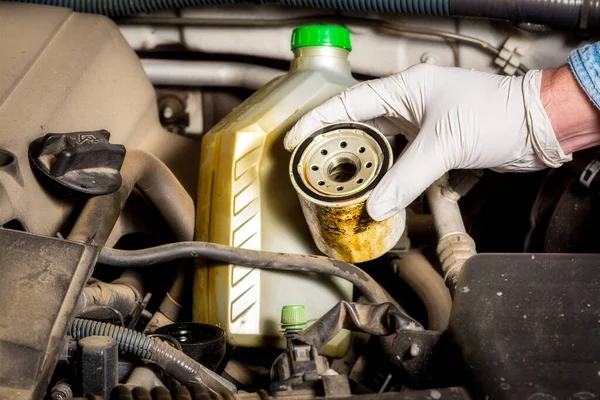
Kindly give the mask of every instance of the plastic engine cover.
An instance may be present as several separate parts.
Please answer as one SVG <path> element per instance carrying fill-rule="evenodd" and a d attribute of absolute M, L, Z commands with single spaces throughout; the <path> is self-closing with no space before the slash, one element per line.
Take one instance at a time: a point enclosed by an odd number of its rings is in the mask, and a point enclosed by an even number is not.
<path fill-rule="evenodd" d="M 479 398 L 502 399 L 596 399 L 600 394 L 600 347 L 598 339 L 600 335 L 600 255 L 542 254 L 485 254 L 472 257 L 464 267 L 456 292 L 449 333 L 457 347 Z"/>
<path fill-rule="evenodd" d="M 29 232 L 51 236 L 62 229 L 72 210 L 73 199 L 53 196 L 33 175 L 28 158 L 28 149 L 31 142 L 49 133 L 64 133 L 105 130 L 110 131 L 110 142 L 123 144 L 130 148 L 139 148 L 150 152 L 166 161 L 178 158 L 171 155 L 174 147 L 185 148 L 184 139 L 163 130 L 159 122 L 154 90 L 143 70 L 137 56 L 124 39 L 113 22 L 101 16 L 74 13 L 64 8 L 0 2 L 0 155 L 0 225 L 21 226 Z M 180 155 L 181 160 L 192 161 Z"/>

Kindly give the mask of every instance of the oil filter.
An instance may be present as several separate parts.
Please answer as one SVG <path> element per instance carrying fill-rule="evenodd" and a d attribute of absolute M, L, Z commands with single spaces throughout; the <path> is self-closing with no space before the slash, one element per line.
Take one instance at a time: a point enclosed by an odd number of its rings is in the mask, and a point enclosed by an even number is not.
<path fill-rule="evenodd" d="M 290 177 L 299 197 L 303 212 L 313 238 L 318 248 L 325 254 L 336 259 L 354 263 L 368 261 L 383 255 L 397 243 L 404 229 L 405 216 L 403 211 L 384 221 L 376 221 L 370 218 L 366 209 L 366 202 L 372 191 L 393 163 L 392 150 L 386 138 L 371 126 L 354 122 L 343 122 L 327 126 L 313 133 L 302 142 L 293 153 L 290 164 Z"/>

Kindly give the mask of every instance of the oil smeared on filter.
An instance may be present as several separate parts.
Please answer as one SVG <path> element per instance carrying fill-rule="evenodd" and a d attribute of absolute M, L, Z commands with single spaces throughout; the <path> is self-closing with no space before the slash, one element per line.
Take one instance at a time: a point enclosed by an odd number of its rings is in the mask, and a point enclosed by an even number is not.
<path fill-rule="evenodd" d="M 370 218 L 366 210 L 366 202 L 371 192 L 392 164 L 392 152 L 389 144 L 383 135 L 368 125 L 352 122 L 344 122 L 326 126 L 311 135 L 294 150 L 290 164 L 290 177 L 299 197 L 303 212 L 313 238 L 318 248 L 330 257 L 349 262 L 364 262 L 381 256 L 393 247 L 398 241 L 404 229 L 404 211 L 384 221 L 375 221 Z"/>

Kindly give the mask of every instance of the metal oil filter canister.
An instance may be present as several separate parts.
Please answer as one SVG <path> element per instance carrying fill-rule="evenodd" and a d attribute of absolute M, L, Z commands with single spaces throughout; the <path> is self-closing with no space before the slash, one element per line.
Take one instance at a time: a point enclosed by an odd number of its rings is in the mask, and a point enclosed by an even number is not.
<path fill-rule="evenodd" d="M 325 254 L 336 259 L 355 263 L 374 259 L 386 253 L 397 243 L 403 233 L 405 218 L 404 211 L 383 221 L 376 221 L 370 218 L 366 209 L 366 202 L 372 191 L 393 163 L 392 150 L 386 138 L 371 126 L 354 122 L 343 122 L 327 126 L 313 133 L 302 142 L 293 153 L 290 164 L 290 177 L 299 197 L 303 212 L 313 238 L 318 248 Z"/>

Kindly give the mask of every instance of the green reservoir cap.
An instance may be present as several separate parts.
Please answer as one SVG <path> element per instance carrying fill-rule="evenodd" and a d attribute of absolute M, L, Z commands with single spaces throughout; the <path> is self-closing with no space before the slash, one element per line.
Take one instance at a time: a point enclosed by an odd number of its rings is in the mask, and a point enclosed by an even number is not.
<path fill-rule="evenodd" d="M 284 330 L 299 330 L 303 329 L 307 327 L 307 320 L 305 307 L 302 305 L 287 305 L 282 307 L 281 316 L 281 325 Z"/>
<path fill-rule="evenodd" d="M 302 47 L 315 46 L 322 46 L 337 47 L 351 51 L 352 47 L 350 37 L 350 32 L 345 28 L 341 26 L 329 25 L 311 25 L 307 26 L 303 26 L 295 29 L 292 34 L 291 45 L 291 49 L 294 50 Z"/>

